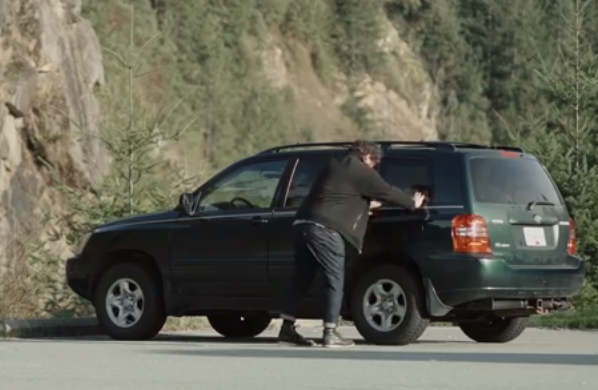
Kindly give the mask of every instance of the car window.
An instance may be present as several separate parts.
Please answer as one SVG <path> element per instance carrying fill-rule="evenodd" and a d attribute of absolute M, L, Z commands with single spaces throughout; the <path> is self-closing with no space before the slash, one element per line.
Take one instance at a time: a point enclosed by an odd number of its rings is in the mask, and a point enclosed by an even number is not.
<path fill-rule="evenodd" d="M 433 197 L 432 190 L 432 175 L 431 166 L 428 160 L 421 158 L 401 158 L 389 157 L 381 162 L 379 171 L 381 176 L 390 184 L 411 195 L 417 190 L 424 192 L 430 199 Z"/>
<path fill-rule="evenodd" d="M 301 204 L 309 192 L 317 176 L 320 172 L 326 162 L 326 158 L 310 158 L 308 159 L 301 159 L 299 161 L 289 186 L 288 194 L 285 200 L 284 207 L 287 208 L 298 208 Z"/>
<path fill-rule="evenodd" d="M 261 209 L 270 207 L 275 196 L 278 185 L 286 167 L 288 160 L 278 160 L 274 161 L 259 162 L 243 166 L 238 169 L 231 172 L 213 184 L 203 192 L 200 206 L 203 211 L 236 210 Z"/>
<path fill-rule="evenodd" d="M 545 200 L 558 205 L 562 204 L 557 188 L 553 183 L 549 175 L 538 161 L 533 159 L 487 158 L 476 157 L 469 161 L 469 170 L 473 185 L 474 198 L 477 202 L 507 204 L 526 205 L 535 200 Z"/>

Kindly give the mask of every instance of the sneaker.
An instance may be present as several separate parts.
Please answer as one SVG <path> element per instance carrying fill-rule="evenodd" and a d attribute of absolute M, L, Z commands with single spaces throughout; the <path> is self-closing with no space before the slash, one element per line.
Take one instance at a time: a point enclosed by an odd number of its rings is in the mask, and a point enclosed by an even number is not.
<path fill-rule="evenodd" d="M 349 339 L 344 338 L 339 334 L 337 329 L 326 328 L 323 333 L 322 346 L 329 348 L 336 348 L 351 347 L 355 345 L 353 341 Z"/>
<path fill-rule="evenodd" d="M 278 337 L 278 341 L 282 344 L 288 344 L 296 346 L 304 346 L 311 347 L 317 344 L 313 341 L 307 339 L 297 332 L 297 326 L 294 324 L 287 324 L 283 323 L 280 330 Z"/>

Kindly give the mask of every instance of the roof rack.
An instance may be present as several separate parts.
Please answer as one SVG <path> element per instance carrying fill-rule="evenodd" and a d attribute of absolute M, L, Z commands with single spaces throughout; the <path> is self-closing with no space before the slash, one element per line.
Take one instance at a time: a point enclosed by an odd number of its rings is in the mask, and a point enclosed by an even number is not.
<path fill-rule="evenodd" d="M 425 147 L 434 148 L 440 150 L 451 151 L 455 151 L 459 148 L 499 149 L 519 152 L 523 153 L 524 152 L 521 148 L 508 146 L 493 146 L 480 144 L 459 142 L 441 141 L 374 141 L 377 143 L 385 150 L 386 150 L 393 146 L 404 147 Z M 348 141 L 346 142 L 325 142 L 299 143 L 276 146 L 259 152 L 258 154 L 264 154 L 277 153 L 286 150 L 298 148 L 306 148 L 329 147 L 347 148 L 352 145 L 353 141 Z"/>
<path fill-rule="evenodd" d="M 298 148 L 307 148 L 328 147 L 349 148 L 353 143 L 351 140 L 346 142 L 323 142 L 301 143 L 282 145 L 270 148 L 258 153 L 261 154 L 277 153 L 286 150 Z M 454 151 L 456 149 L 451 144 L 439 141 L 374 141 L 384 149 L 387 149 L 392 146 L 396 146 L 431 147 L 439 149 L 445 149 Z"/>
<path fill-rule="evenodd" d="M 296 148 L 303 148 L 307 147 L 311 148 L 320 147 L 349 147 L 353 142 L 315 142 L 311 143 L 301 143 L 282 145 L 270 148 L 262 151 L 257 154 L 262 154 L 277 153 L 284 150 Z"/>
<path fill-rule="evenodd" d="M 456 147 L 469 148 L 491 149 L 500 150 L 504 150 L 513 151 L 517 152 L 524 153 L 523 149 L 519 147 L 502 145 L 488 145 L 472 143 L 454 142 L 453 143 Z"/>

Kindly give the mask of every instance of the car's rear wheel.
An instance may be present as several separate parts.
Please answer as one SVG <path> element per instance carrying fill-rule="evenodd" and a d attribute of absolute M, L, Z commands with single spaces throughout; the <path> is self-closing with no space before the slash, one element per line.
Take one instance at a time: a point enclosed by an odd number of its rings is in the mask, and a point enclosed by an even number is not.
<path fill-rule="evenodd" d="M 112 267 L 104 273 L 100 279 L 95 292 L 94 304 L 99 324 L 108 336 L 117 340 L 143 340 L 152 338 L 160 332 L 166 320 L 166 316 L 158 282 L 147 269 L 137 263 L 122 263 Z"/>
<path fill-rule="evenodd" d="M 379 345 L 406 345 L 414 342 L 424 333 L 430 321 L 423 316 L 424 304 L 424 298 L 422 290 L 411 272 L 405 268 L 394 265 L 385 264 L 374 268 L 359 280 L 352 292 L 351 301 L 351 312 L 354 324 L 358 331 L 367 342 Z"/>
<path fill-rule="evenodd" d="M 207 318 L 210 324 L 214 330 L 223 336 L 231 338 L 245 338 L 254 337 L 260 334 L 268 328 L 272 320 L 271 316 L 267 313 L 257 312 L 253 312 L 249 313 L 223 313 L 208 315 Z"/>
<path fill-rule="evenodd" d="M 529 317 L 502 318 L 498 317 L 492 317 L 483 322 L 461 323 L 459 326 L 463 333 L 471 339 L 477 342 L 486 343 L 506 343 L 514 340 L 522 334 L 529 324 Z"/>

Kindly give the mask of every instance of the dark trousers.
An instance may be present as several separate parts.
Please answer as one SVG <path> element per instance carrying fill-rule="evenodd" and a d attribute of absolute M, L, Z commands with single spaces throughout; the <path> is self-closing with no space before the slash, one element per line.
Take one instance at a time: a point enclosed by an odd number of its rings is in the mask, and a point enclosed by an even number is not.
<path fill-rule="evenodd" d="M 318 270 L 322 270 L 326 283 L 326 308 L 323 320 L 326 327 L 335 327 L 339 319 L 343 296 L 345 256 L 345 243 L 340 234 L 333 230 L 311 223 L 301 223 L 294 227 L 295 270 L 289 287 L 283 312 L 280 318 L 294 320 L 299 306 L 312 284 Z"/>

